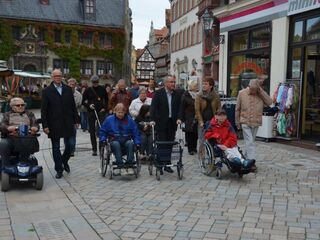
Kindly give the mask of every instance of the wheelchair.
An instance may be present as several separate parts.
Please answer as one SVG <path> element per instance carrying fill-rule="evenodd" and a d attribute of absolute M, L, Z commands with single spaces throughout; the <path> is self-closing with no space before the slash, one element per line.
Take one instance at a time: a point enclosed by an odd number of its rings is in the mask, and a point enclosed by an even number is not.
<path fill-rule="evenodd" d="M 115 176 L 121 176 L 123 172 L 126 175 L 133 175 L 137 178 L 139 177 L 141 169 L 141 165 L 140 160 L 138 157 L 138 150 L 136 146 L 134 146 L 134 157 L 133 162 L 127 162 L 125 149 L 124 148 L 120 149 L 122 150 L 122 158 L 123 164 L 119 165 L 116 164 L 116 160 L 114 155 L 111 149 L 111 142 L 107 141 L 103 143 L 101 148 L 100 149 L 100 164 L 101 164 L 100 168 L 101 176 L 104 177 L 108 176 L 110 180 Z M 129 140 L 132 141 L 134 140 Z"/>
<path fill-rule="evenodd" d="M 256 169 L 255 165 L 247 169 L 241 166 L 234 163 L 227 158 L 225 154 L 213 141 L 209 140 L 205 140 L 203 144 L 199 148 L 199 163 L 202 173 L 209 176 L 216 172 L 216 178 L 221 180 L 222 176 L 222 169 L 223 165 L 227 166 L 228 170 L 232 173 L 237 173 L 240 179 L 244 175 L 255 171 Z M 240 154 L 244 157 L 241 149 L 238 147 Z"/>

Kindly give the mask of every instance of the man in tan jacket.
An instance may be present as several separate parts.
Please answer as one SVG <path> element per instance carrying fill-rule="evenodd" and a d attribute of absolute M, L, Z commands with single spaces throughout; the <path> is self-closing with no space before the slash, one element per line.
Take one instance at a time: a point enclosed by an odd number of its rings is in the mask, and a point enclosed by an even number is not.
<path fill-rule="evenodd" d="M 246 149 L 246 159 L 256 159 L 255 148 L 255 143 L 254 143 L 258 128 L 262 125 L 262 115 L 264 106 L 266 105 L 268 106 L 272 104 L 272 99 L 268 95 L 261 87 L 257 79 L 252 79 L 250 82 L 248 87 L 240 91 L 238 95 L 236 109 L 236 115 L 235 113 L 237 127 L 240 129 L 240 124 L 243 131 L 243 135 L 245 143 Z"/>

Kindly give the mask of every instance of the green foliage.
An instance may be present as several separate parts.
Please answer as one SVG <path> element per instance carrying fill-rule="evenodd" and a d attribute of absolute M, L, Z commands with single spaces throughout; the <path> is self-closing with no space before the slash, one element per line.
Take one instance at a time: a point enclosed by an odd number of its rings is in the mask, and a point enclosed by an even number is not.
<path fill-rule="evenodd" d="M 62 59 L 69 61 L 70 76 L 80 80 L 80 60 L 89 57 L 100 57 L 104 59 L 109 59 L 114 65 L 116 69 L 121 70 L 123 62 L 123 53 L 125 45 L 125 38 L 123 30 L 115 29 L 105 29 L 97 27 L 88 27 L 75 25 L 59 24 L 51 23 L 29 22 L 14 20 L 2 20 L 0 23 L 0 35 L 2 43 L 0 45 L 0 59 L 8 60 L 8 59 L 19 51 L 12 37 L 12 31 L 11 26 L 17 26 L 25 27 L 29 25 L 34 25 L 37 29 L 42 28 L 46 28 L 44 45 Z M 99 48 L 99 33 L 101 32 L 112 34 L 112 42 L 113 44 L 112 49 Z M 93 42 L 92 46 L 81 44 L 79 44 L 78 37 L 78 31 L 93 31 Z M 54 43 L 54 29 L 61 29 L 61 43 Z M 71 44 L 65 43 L 65 31 L 69 30 L 71 31 Z"/>

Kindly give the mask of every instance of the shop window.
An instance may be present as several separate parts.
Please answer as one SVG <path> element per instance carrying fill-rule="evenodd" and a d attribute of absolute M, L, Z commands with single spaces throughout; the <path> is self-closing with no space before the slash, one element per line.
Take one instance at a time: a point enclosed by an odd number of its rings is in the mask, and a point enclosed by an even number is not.
<path fill-rule="evenodd" d="M 313 40 L 320 39 L 320 17 L 315 17 L 317 18 L 308 19 L 307 21 L 306 34 L 307 40 Z"/>
<path fill-rule="evenodd" d="M 99 33 L 99 39 L 100 47 L 103 48 L 112 48 L 112 35 L 109 33 Z"/>
<path fill-rule="evenodd" d="M 93 73 L 93 62 L 91 61 L 86 60 L 82 60 L 81 62 L 80 60 L 80 73 L 83 75 L 92 75 Z"/>
<path fill-rule="evenodd" d="M 297 21 L 296 23 L 295 21 L 294 27 L 294 31 L 293 42 L 300 42 L 302 40 L 303 34 L 303 21 Z"/>
<path fill-rule="evenodd" d="M 241 33 L 232 36 L 232 51 L 239 51 L 246 50 L 248 47 L 248 32 L 243 32 L 245 33 Z"/>
<path fill-rule="evenodd" d="M 92 45 L 93 33 L 94 32 L 79 32 L 79 43 L 87 45 Z"/>
<path fill-rule="evenodd" d="M 44 28 L 40 28 L 38 34 L 39 41 L 45 41 L 46 30 Z"/>
<path fill-rule="evenodd" d="M 268 27 L 264 28 L 255 30 L 252 31 L 251 48 L 258 48 L 269 47 L 270 43 L 270 28 Z"/>

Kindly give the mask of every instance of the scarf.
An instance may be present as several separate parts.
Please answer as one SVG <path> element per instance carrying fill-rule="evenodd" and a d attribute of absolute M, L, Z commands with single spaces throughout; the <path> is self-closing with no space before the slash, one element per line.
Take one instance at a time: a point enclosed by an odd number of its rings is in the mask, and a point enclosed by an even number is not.
<path fill-rule="evenodd" d="M 213 89 L 209 92 L 206 92 L 202 90 L 199 92 L 198 96 L 199 96 L 204 99 L 208 101 L 210 101 L 215 97 L 215 93 Z"/>
<path fill-rule="evenodd" d="M 193 99 L 195 99 L 196 95 L 197 97 L 198 92 L 190 91 L 191 90 L 188 91 L 190 95 L 192 98 Z"/>

